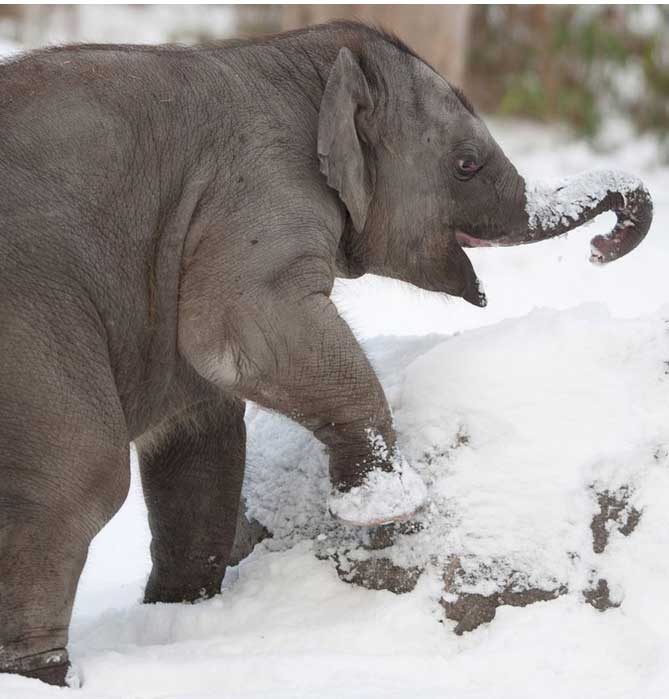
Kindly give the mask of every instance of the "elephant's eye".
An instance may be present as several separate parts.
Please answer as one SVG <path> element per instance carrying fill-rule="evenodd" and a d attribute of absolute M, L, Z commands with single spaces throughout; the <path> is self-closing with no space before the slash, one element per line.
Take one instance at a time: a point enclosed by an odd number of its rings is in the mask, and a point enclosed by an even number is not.
<path fill-rule="evenodd" d="M 470 179 L 480 168 L 479 164 L 474 160 L 470 158 L 462 158 L 457 161 L 456 168 L 458 177 L 462 179 Z"/>

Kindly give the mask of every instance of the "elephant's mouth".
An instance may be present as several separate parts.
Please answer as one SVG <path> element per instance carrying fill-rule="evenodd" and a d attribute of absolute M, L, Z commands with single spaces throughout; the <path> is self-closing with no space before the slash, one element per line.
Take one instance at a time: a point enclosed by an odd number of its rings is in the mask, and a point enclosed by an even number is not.
<path fill-rule="evenodd" d="M 493 247 L 505 243 L 498 243 L 497 240 L 492 240 L 480 239 L 460 231 L 456 231 L 455 236 L 458 243 L 463 247 L 473 248 L 480 247 Z"/>
<path fill-rule="evenodd" d="M 470 234 L 460 231 L 456 231 L 455 236 L 458 243 L 464 248 L 478 248 L 501 247 L 506 247 L 517 246 L 525 242 L 517 236 L 509 234 L 498 235 L 496 238 L 478 238 Z"/>

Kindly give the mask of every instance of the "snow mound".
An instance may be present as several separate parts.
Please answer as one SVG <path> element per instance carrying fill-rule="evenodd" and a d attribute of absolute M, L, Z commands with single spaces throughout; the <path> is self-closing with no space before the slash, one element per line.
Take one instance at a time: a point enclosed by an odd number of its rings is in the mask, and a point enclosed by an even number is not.
<path fill-rule="evenodd" d="M 604 306 L 586 305 L 570 311 L 537 310 L 525 317 L 452 337 L 379 338 L 366 345 L 393 409 L 400 449 L 428 486 L 427 506 L 414 518 L 413 527 L 393 532 L 392 546 L 369 546 L 369 533 L 342 526 L 326 512 L 327 472 L 324 450 L 308 433 L 279 416 L 256 409 L 249 417 L 248 473 L 245 488 L 248 512 L 274 535 L 265 545 L 274 551 L 289 548 L 304 539 L 314 539 L 321 555 L 331 557 L 347 572 L 355 571 L 355 559 L 382 558 L 403 569 L 417 568 L 441 575 L 449 569 L 453 579 L 445 592 L 490 597 L 535 589 L 552 597 L 570 592 L 589 595 L 602 579 L 613 607 L 625 593 L 624 563 L 595 551 L 593 523 L 604 495 L 624 492 L 621 513 L 632 508 L 640 515 L 640 528 L 648 517 L 669 521 L 665 512 L 646 513 L 660 484 L 669 485 L 665 444 L 669 445 L 669 427 L 663 407 L 669 394 L 669 335 L 662 317 L 614 321 Z M 651 560 L 662 555 L 660 544 L 667 536 L 656 531 L 655 541 L 642 555 Z M 624 522 L 616 529 L 614 519 L 603 522 L 615 543 L 624 533 Z"/>

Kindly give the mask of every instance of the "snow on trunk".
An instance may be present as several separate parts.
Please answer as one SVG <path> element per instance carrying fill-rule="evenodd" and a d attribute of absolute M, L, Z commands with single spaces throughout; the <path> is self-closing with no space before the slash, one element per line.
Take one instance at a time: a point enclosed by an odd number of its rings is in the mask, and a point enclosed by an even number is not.
<path fill-rule="evenodd" d="M 524 242 L 534 242 L 557 236 L 585 223 L 605 211 L 613 211 L 617 217 L 617 223 L 609 234 L 595 237 L 591 242 L 591 263 L 602 264 L 613 261 L 628 253 L 639 245 L 649 230 L 652 219 L 652 200 L 643 182 L 636 177 L 614 169 L 588 172 L 553 182 L 526 182 L 526 212 L 528 219 L 528 236 Z M 507 244 L 514 244 L 512 235 Z"/>
<path fill-rule="evenodd" d="M 556 180 L 540 181 L 531 181 L 526 184 L 526 210 L 531 228 L 551 229 L 561 224 L 568 225 L 581 219 L 585 211 L 603 199 L 609 191 L 614 191 L 626 196 L 638 189 L 645 188 L 640 179 L 625 172 L 609 170 L 607 171 L 595 171 Z"/>

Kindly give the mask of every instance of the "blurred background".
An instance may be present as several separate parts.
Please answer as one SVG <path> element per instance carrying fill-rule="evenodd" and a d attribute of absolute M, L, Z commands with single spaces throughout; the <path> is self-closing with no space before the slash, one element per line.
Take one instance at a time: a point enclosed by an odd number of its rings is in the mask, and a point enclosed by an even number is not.
<path fill-rule="evenodd" d="M 395 31 L 449 79 L 463 87 L 476 106 L 487 114 L 526 118 L 539 122 L 564 124 L 573 135 L 587 138 L 594 147 L 604 150 L 619 137 L 621 123 L 629 131 L 641 132 L 657 140 L 659 158 L 669 162 L 669 6 L 657 5 L 148 5 L 4 5 L 0 7 L 0 52 L 7 54 L 18 48 L 32 48 L 47 44 L 83 41 L 139 43 L 179 42 L 183 43 L 216 42 L 235 36 L 273 32 L 337 18 L 360 19 Z"/>

